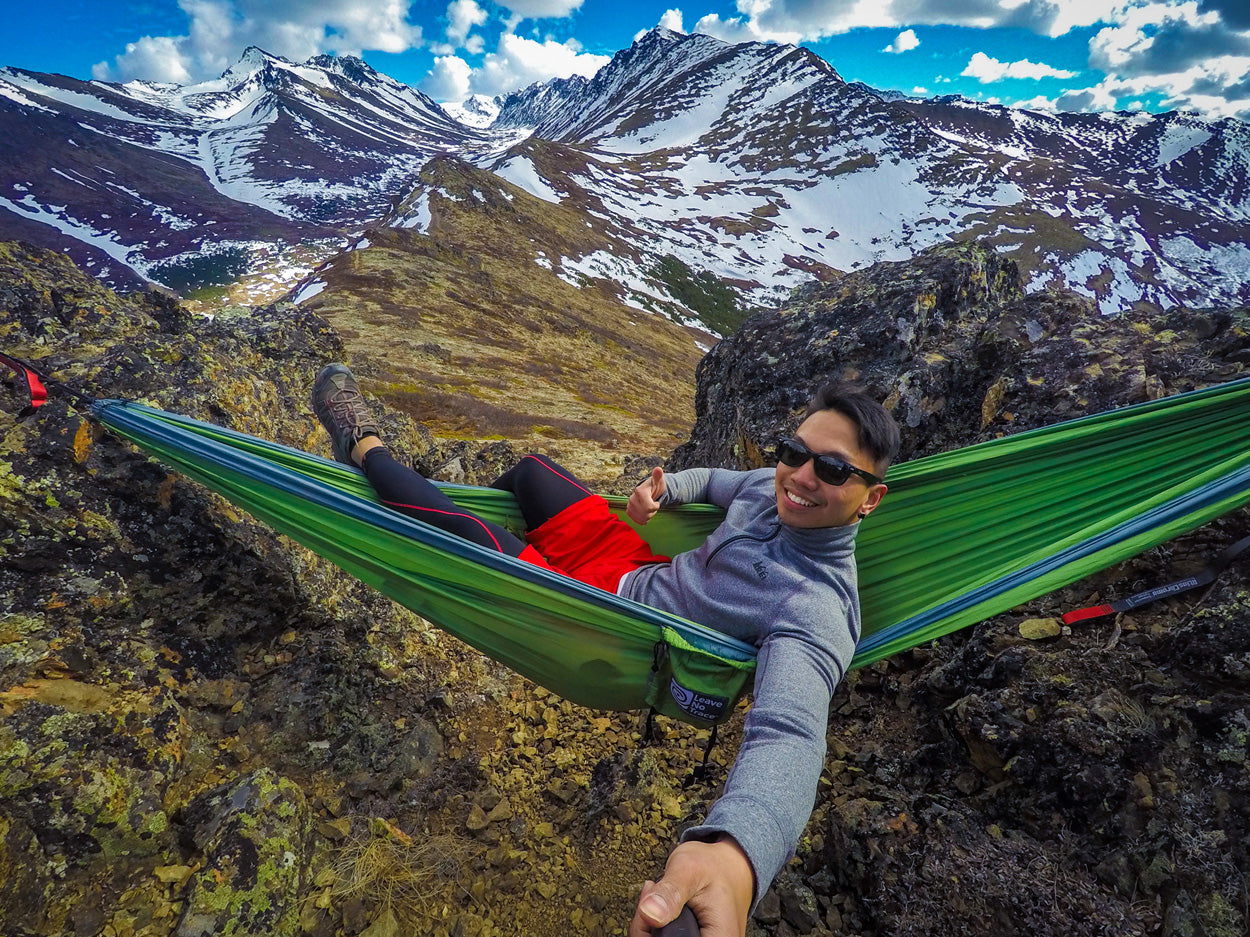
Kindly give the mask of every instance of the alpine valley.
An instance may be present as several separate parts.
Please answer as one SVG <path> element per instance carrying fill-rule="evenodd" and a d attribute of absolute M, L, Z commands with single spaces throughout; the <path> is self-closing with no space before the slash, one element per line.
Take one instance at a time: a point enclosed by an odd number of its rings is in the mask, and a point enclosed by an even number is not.
<path fill-rule="evenodd" d="M 552 80 L 503 97 L 447 108 L 351 57 L 319 57 L 298 65 L 251 47 L 220 79 L 197 85 L 111 84 L 6 68 L 0 72 L 0 236 L 58 249 L 111 285 L 129 287 L 156 280 L 181 292 L 263 270 L 269 286 L 284 288 L 338 250 L 371 243 L 365 230 L 396 227 L 427 236 L 457 197 L 437 180 L 448 173 L 480 180 L 466 189 L 471 206 L 528 194 L 573 214 L 587 237 L 562 240 L 562 254 L 535 249 L 528 261 L 569 282 L 601 281 L 601 290 L 627 305 L 693 318 L 714 333 L 733 324 L 707 320 L 675 282 L 713 275 L 733 287 L 747 306 L 771 305 L 804 280 L 829 280 L 879 261 L 903 260 L 940 241 L 983 237 L 1018 263 L 1030 288 L 1063 285 L 1095 298 L 1104 314 L 1132 307 L 1210 306 L 1250 300 L 1250 130 L 1243 122 L 1178 113 L 1048 114 L 944 97 L 919 100 L 845 81 L 817 55 L 795 46 L 717 40 L 656 29 L 642 36 L 590 79 Z"/>

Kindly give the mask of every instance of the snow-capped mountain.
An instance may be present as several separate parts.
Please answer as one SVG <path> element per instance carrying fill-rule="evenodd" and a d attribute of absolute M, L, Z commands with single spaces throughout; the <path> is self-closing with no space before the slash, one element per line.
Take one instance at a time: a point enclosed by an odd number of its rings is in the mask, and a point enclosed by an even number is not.
<path fill-rule="evenodd" d="M 507 97 L 495 126 L 531 125 L 546 145 L 516 148 L 494 163 L 496 172 L 540 197 L 583 206 L 613 233 L 649 243 L 652 255 L 668 254 L 754 288 L 760 300 L 807 277 L 910 256 L 935 242 L 958 236 L 984 236 L 1009 249 L 1036 286 L 1065 284 L 1095 296 L 1108 313 L 1138 301 L 1163 305 L 1250 302 L 1250 128 L 1245 123 L 1178 114 L 1050 114 L 986 105 L 951 97 L 926 100 L 877 92 L 861 83 L 845 83 L 828 64 L 803 48 L 753 43 L 734 45 L 660 29 L 643 36 L 591 79 L 547 83 Z"/>
<path fill-rule="evenodd" d="M 550 81 L 495 99 L 476 97 L 448 109 L 353 58 L 320 57 L 298 65 L 253 49 L 216 81 L 185 87 L 135 82 L 117 85 L 0 69 L 0 234 L 64 249 L 115 281 L 167 274 L 170 264 L 197 264 L 215 247 L 337 238 L 380 223 L 422 231 L 441 195 L 416 175 L 436 154 L 460 158 L 581 217 L 601 246 L 590 255 L 542 259 L 567 278 L 605 277 L 632 291 L 648 283 L 657 264 L 671 256 L 695 271 L 712 271 L 761 304 L 814 275 L 827 279 L 879 260 L 902 259 L 950 237 L 985 237 L 1011 253 L 1036 286 L 1065 284 L 1095 296 L 1108 313 L 1134 303 L 1208 305 L 1250 300 L 1250 126 L 1186 114 L 1050 114 L 981 104 L 954 97 L 917 99 L 844 81 L 830 65 L 802 47 L 727 42 L 656 28 L 594 75 Z"/>
<path fill-rule="evenodd" d="M 474 94 L 458 103 L 446 103 L 441 105 L 444 111 L 456 120 L 465 125 L 478 128 L 490 127 L 497 119 L 501 109 L 502 97 L 493 98 L 478 94 Z"/>
<path fill-rule="evenodd" d="M 76 260 L 115 283 L 130 283 L 226 246 L 340 237 L 382 215 L 430 156 L 448 151 L 469 154 L 498 145 L 498 137 L 457 122 L 425 95 L 372 69 L 358 58 L 321 56 L 299 65 L 252 48 L 217 80 L 186 87 L 139 82 L 120 85 L 0 68 L 0 122 L 7 144 L 0 153 L 0 237 L 16 237 L 67 250 Z"/>

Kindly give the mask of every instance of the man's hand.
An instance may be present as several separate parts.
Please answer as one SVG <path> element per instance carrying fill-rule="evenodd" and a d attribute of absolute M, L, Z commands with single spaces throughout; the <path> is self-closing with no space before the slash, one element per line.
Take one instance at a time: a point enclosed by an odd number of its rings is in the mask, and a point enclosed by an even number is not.
<path fill-rule="evenodd" d="M 663 469 L 657 465 L 652 471 L 651 475 L 638 486 L 630 497 L 627 506 L 627 514 L 636 523 L 640 525 L 646 524 L 655 514 L 659 508 L 659 500 L 666 490 L 666 485 Z"/>
<path fill-rule="evenodd" d="M 754 889 L 754 875 L 746 854 L 732 837 L 723 833 L 717 842 L 688 841 L 677 846 L 669 856 L 664 875 L 659 882 L 645 882 L 630 928 L 629 937 L 649 937 L 654 929 L 675 919 L 687 903 L 699 921 L 701 937 L 744 937 Z"/>

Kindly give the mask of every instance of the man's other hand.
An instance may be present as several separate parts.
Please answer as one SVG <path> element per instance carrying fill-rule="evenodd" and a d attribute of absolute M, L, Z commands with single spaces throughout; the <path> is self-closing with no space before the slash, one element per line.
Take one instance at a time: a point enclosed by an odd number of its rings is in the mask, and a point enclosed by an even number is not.
<path fill-rule="evenodd" d="M 654 929 L 675 919 L 685 904 L 689 905 L 700 924 L 700 937 L 744 937 L 754 889 L 754 875 L 746 854 L 732 837 L 724 834 L 715 842 L 688 841 L 677 846 L 669 856 L 663 877 L 657 882 L 645 882 L 629 931 L 629 937 L 649 937 Z"/>
<path fill-rule="evenodd" d="M 636 487 L 627 504 L 627 515 L 636 523 L 640 525 L 646 524 L 659 509 L 659 500 L 666 490 L 663 468 L 656 466 L 649 477 Z"/>

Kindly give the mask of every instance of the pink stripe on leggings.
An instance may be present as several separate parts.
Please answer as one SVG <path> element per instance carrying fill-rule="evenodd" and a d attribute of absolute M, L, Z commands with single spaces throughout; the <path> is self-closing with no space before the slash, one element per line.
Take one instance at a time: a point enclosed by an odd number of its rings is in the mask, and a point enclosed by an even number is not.
<path fill-rule="evenodd" d="M 558 477 L 588 494 L 593 494 L 591 492 L 573 479 L 557 471 L 545 462 L 531 454 L 523 457 L 523 459 L 531 459 L 550 471 Z"/>
<path fill-rule="evenodd" d="M 383 503 L 391 507 L 442 514 L 446 516 L 452 516 L 470 519 L 480 525 L 494 544 L 498 552 L 505 552 L 487 526 L 481 519 L 469 513 L 452 512 L 399 502 L 387 501 L 383 499 Z"/>

